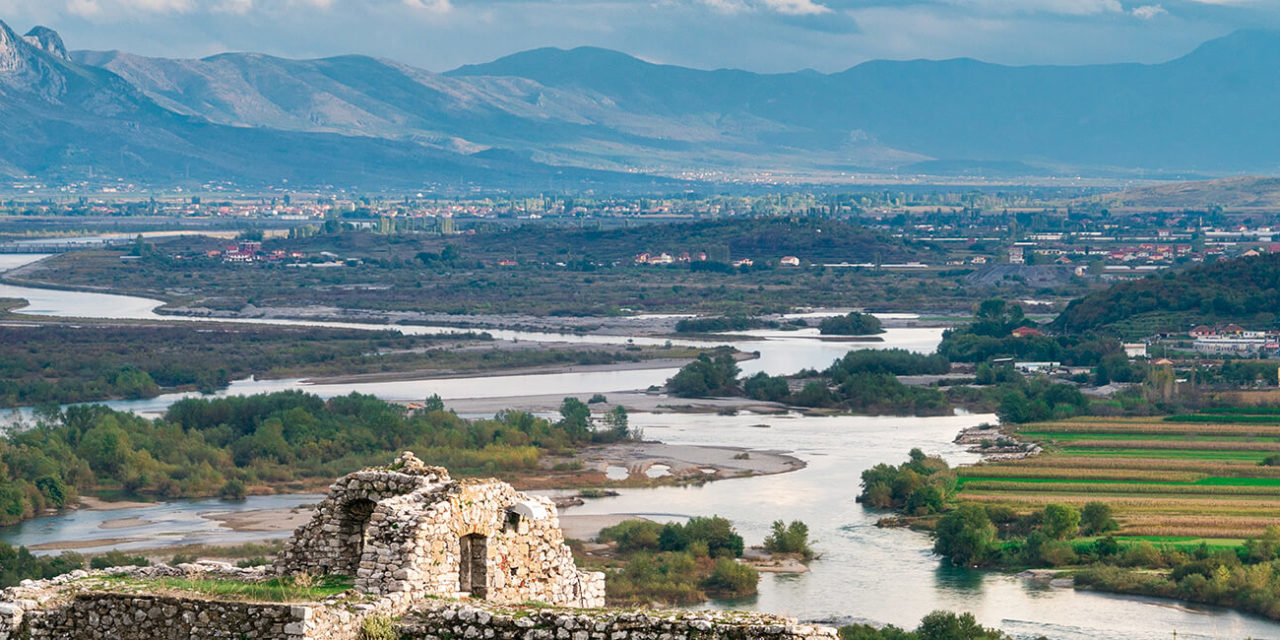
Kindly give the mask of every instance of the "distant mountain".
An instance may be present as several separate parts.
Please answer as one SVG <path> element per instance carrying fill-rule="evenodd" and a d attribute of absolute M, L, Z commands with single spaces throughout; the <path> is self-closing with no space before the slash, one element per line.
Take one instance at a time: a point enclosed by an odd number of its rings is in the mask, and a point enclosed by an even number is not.
<path fill-rule="evenodd" d="M 543 165 L 517 156 L 460 154 L 407 140 L 215 124 L 201 114 L 168 109 L 110 70 L 70 60 L 57 33 L 39 27 L 22 39 L 0 21 L 0 175 L 33 176 L 54 180 L 77 180 L 95 177 L 115 177 L 145 183 L 232 181 L 248 185 L 282 184 L 358 186 L 362 188 L 397 187 L 421 189 L 436 185 L 465 189 L 472 184 L 542 187 L 605 184 L 624 187 L 653 184 L 652 178 Z"/>
<path fill-rule="evenodd" d="M 531 51 L 450 72 L 455 77 L 512 76 L 528 78 L 554 88 L 570 88 L 599 93 L 622 105 L 676 114 L 724 113 L 776 123 L 779 129 L 803 129 L 815 140 L 869 139 L 886 147 L 951 163 L 1023 162 L 1040 167 L 1181 171 L 1274 170 L 1280 167 L 1280 33 L 1242 31 L 1208 43 L 1181 59 L 1157 65 L 1133 64 L 1011 67 L 963 59 L 940 61 L 871 61 L 837 74 L 800 73 L 761 75 L 729 70 L 701 71 L 651 64 L 608 51 L 593 49 Z"/>
<path fill-rule="evenodd" d="M 763 172 L 831 177 L 852 173 L 1017 176 L 1044 175 L 1171 175 L 1280 171 L 1280 33 L 1243 31 L 1205 44 L 1182 58 L 1161 64 L 1008 67 L 971 60 L 868 62 L 839 73 L 760 74 L 735 70 L 706 71 L 651 63 L 605 48 L 538 49 L 440 74 L 360 55 L 295 61 L 253 53 L 224 54 L 196 61 L 147 58 L 121 52 L 72 52 L 68 57 L 58 34 L 41 27 L 18 39 L 6 27 L 0 43 L 0 91 L 10 91 L 0 113 L 26 112 L 0 124 L 0 172 L 79 175 L 90 165 L 98 172 L 170 179 L 188 175 L 304 180 L 338 183 L 485 182 L 504 187 L 507 180 L 646 184 L 641 174 L 733 176 Z"/>
<path fill-rule="evenodd" d="M 1216 205 L 1231 208 L 1265 207 L 1270 208 L 1280 207 L 1280 178 L 1257 176 L 1242 176 L 1229 178 L 1158 185 L 1093 196 L 1084 200 L 1098 203 L 1112 207 L 1130 207 L 1148 209 L 1166 208 L 1170 209 L 1197 208 L 1202 209 Z"/>

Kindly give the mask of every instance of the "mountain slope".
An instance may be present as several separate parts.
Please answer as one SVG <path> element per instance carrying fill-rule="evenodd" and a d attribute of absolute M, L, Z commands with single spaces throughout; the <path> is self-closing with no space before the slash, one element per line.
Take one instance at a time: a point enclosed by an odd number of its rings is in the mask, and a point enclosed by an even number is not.
<path fill-rule="evenodd" d="M 612 184 L 626 186 L 653 184 L 651 178 L 545 166 L 511 154 L 464 155 L 422 145 L 413 141 L 336 135 L 332 133 L 276 130 L 268 127 L 236 127 L 212 123 L 202 117 L 181 114 L 162 107 L 112 71 L 63 58 L 60 39 L 51 31 L 35 29 L 27 39 L 19 38 L 0 21 L 0 171 L 15 175 L 34 175 L 58 181 L 108 176 L 144 182 L 229 180 L 248 185 L 279 184 L 284 180 L 294 184 L 426 188 L 438 184 L 460 189 L 477 182 L 489 186 Z"/>
<path fill-rule="evenodd" d="M 1280 33 L 1243 31 L 1207 43 L 1182 58 L 1161 64 L 1009 67 L 970 60 L 868 62 L 839 73 L 760 74 L 734 70 L 705 71 L 650 63 L 604 48 L 538 49 L 440 74 L 359 55 L 304 61 L 253 54 L 224 54 L 200 60 L 146 58 L 119 52 L 73 52 L 68 62 L 56 33 L 37 30 L 18 42 L 36 57 L 27 92 L 76 90 L 59 82 L 107 86 L 121 98 L 80 102 L 119 111 L 117 121 L 138 110 L 141 132 L 153 118 L 198 120 L 226 126 L 209 131 L 259 144 L 279 131 L 293 144 L 318 144 L 317 153 L 327 153 L 332 139 L 307 136 L 341 134 L 370 173 L 403 174 L 405 159 L 421 153 L 422 170 L 437 176 L 450 161 L 461 165 L 454 175 L 465 174 L 473 163 L 520 163 L 520 157 L 566 167 L 666 173 L 805 173 L 823 176 L 854 172 L 959 173 L 1014 175 L 1272 172 L 1280 169 Z M 158 134 L 132 142 L 130 148 L 160 143 Z M 521 171 L 542 171 L 526 161 Z M 262 162 L 283 159 L 267 153 Z"/>
<path fill-rule="evenodd" d="M 942 160 L 1013 161 L 1043 165 L 1190 170 L 1275 169 L 1280 162 L 1280 33 L 1244 31 L 1210 42 L 1182 58 L 1159 65 L 1120 64 L 1069 67 L 1047 66 L 1011 67 L 963 59 L 940 61 L 871 61 L 837 74 L 802 73 L 763 75 L 734 71 L 699 71 L 651 64 L 599 49 L 536 50 L 449 72 L 456 77 L 516 75 L 553 87 L 595 91 L 619 103 L 657 104 L 675 113 L 702 112 L 747 114 L 786 127 L 801 127 L 826 140 L 866 137 L 889 147 Z"/>
<path fill-rule="evenodd" d="M 1131 189 L 1119 192 L 1102 194 L 1081 200 L 1087 202 L 1095 202 L 1111 207 L 1131 207 L 1147 209 L 1161 208 L 1176 209 L 1204 209 L 1215 205 L 1233 208 L 1265 207 L 1270 208 L 1280 207 L 1280 178 L 1257 176 L 1236 177 L 1202 181 L 1182 182 Z"/>

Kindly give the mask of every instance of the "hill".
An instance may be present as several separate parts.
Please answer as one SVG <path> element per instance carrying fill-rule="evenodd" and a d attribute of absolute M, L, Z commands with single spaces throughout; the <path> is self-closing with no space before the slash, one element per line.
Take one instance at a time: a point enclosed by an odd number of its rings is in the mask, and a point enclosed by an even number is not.
<path fill-rule="evenodd" d="M 1258 207 L 1275 208 L 1280 207 L 1280 178 L 1257 176 L 1242 176 L 1212 180 L 1184 182 L 1146 187 L 1099 195 L 1086 200 L 1114 208 L 1121 207 L 1145 209 L 1202 209 L 1214 206 L 1233 208 L 1247 208 Z"/>
<path fill-rule="evenodd" d="M 650 178 L 553 167 L 507 155 L 466 155 L 398 139 L 217 124 L 197 114 L 181 113 L 168 109 L 110 70 L 78 63 L 66 56 L 62 41 L 53 31 L 37 28 L 22 39 L 0 21 L 0 176 L 35 176 L 47 180 L 72 181 L 113 176 L 136 182 L 169 184 L 228 180 L 247 185 L 282 184 L 426 188 L 437 185 L 466 187 L 475 182 L 513 186 L 532 183 L 543 189 L 548 185 L 654 184 Z"/>
<path fill-rule="evenodd" d="M 222 54 L 199 60 L 152 59 L 123 52 L 70 52 L 55 32 L 39 27 L 21 39 L 5 26 L 0 37 L 0 174 L 64 180 L 106 175 L 147 182 L 222 180 L 400 187 L 598 185 L 653 189 L 654 181 L 636 174 L 707 175 L 899 173 L 1004 176 L 1273 172 L 1280 161 L 1280 32 L 1243 31 L 1207 43 L 1185 56 L 1162 64 L 1010 67 L 967 59 L 866 62 L 839 73 L 761 74 L 732 69 L 702 70 L 649 63 L 616 51 L 594 48 L 533 50 L 440 74 L 362 55 L 295 61 L 253 53 Z M 1167 197 L 1140 192 L 1131 197 L 1142 201 Z M 620 173 L 581 173 L 580 168 Z"/>
<path fill-rule="evenodd" d="M 1265 254 L 1260 256 L 1221 261 L 1189 269 L 1122 283 L 1073 301 L 1054 321 L 1053 329 L 1076 333 L 1091 331 L 1124 337 L 1137 337 L 1160 331 L 1184 332 L 1197 325 L 1233 322 L 1252 330 L 1276 328 L 1280 306 L 1280 254 Z"/>
<path fill-rule="evenodd" d="M 165 109 L 225 125 L 385 139 L 468 153 L 497 146 L 554 165 L 669 174 L 770 171 L 831 175 L 843 172 L 884 172 L 1018 176 L 1061 174 L 1114 175 L 1140 171 L 1163 173 L 1274 172 L 1280 161 L 1280 33 L 1246 30 L 1207 43 L 1185 56 L 1162 64 L 1010 67 L 967 59 L 866 62 L 839 73 L 798 72 L 767 75 L 732 69 L 702 70 L 646 62 L 616 51 L 594 48 L 533 50 L 439 74 L 384 60 L 358 56 L 293 61 L 259 54 L 225 54 L 199 60 L 147 58 L 120 52 L 72 52 L 72 60 L 115 73 Z"/>

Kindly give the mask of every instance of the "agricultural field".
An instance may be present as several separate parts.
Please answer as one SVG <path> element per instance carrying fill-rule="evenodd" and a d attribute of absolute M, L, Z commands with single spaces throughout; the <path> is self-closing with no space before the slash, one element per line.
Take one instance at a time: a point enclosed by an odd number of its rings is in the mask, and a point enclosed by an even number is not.
<path fill-rule="evenodd" d="M 958 469 L 960 500 L 1008 505 L 1021 512 L 1030 512 L 1052 502 L 1080 507 L 1090 501 L 1104 501 L 1112 507 L 1120 526 L 1116 537 L 1148 540 L 1160 543 L 1230 544 L 1262 535 L 1267 527 L 1280 524 L 1280 410 L 1272 408 L 1206 409 L 1203 413 L 1151 418 L 1083 418 L 1067 421 L 1029 424 L 1018 427 L 1018 436 L 1042 444 L 1046 453 L 1028 459 L 985 463 Z"/>

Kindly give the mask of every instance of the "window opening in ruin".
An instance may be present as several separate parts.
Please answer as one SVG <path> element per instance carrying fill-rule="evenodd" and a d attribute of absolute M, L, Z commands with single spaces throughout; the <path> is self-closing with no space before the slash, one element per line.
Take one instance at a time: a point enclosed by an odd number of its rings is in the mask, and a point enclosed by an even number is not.
<path fill-rule="evenodd" d="M 467 593 L 476 598 L 485 598 L 487 594 L 487 538 L 479 534 L 472 534 L 460 537 L 459 570 L 460 592 Z"/>

